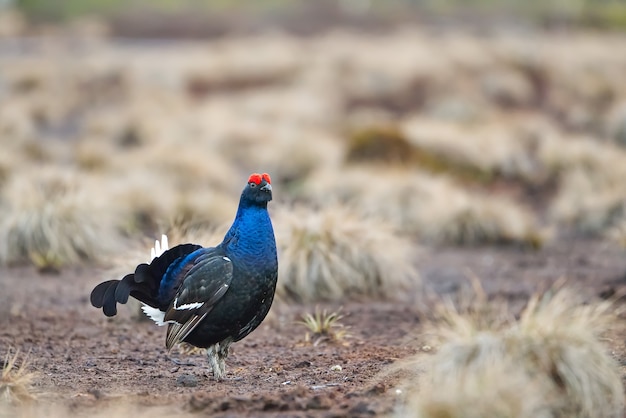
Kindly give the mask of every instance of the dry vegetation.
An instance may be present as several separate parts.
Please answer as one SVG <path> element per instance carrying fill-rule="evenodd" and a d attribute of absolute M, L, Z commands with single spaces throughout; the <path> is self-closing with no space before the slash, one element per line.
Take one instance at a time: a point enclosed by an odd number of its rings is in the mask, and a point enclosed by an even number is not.
<path fill-rule="evenodd" d="M 351 206 L 356 212 L 381 219 L 415 240 L 450 244 L 519 243 L 535 248 L 552 236 L 545 231 L 576 230 L 601 236 L 619 224 L 624 215 L 623 169 L 626 165 L 623 136 L 626 59 L 612 52 L 623 43 L 620 35 L 573 34 L 579 48 L 569 53 L 569 40 L 550 33 L 541 37 L 542 49 L 513 35 L 475 37 L 450 31 L 433 42 L 433 35 L 410 28 L 382 35 L 337 33 L 302 39 L 272 33 L 253 39 L 231 39 L 138 49 L 115 46 L 104 37 L 89 42 L 77 56 L 61 42 L 54 48 L 43 45 L 39 53 L 6 56 L 0 75 L 6 87 L 0 97 L 0 142 L 13 156 L 0 158 L 0 182 L 3 186 L 3 216 L 2 255 L 3 263 L 28 261 L 56 267 L 93 257 L 120 232 L 133 238 L 158 233 L 159 226 L 192 221 L 213 227 L 229 221 L 236 203 L 240 181 L 250 169 L 271 171 L 277 185 L 277 199 L 323 206 L 330 200 Z M 9 195 L 31 166 L 45 164 L 52 171 L 71 171 L 75 189 L 85 190 L 88 198 L 38 216 L 38 223 L 74 224 L 72 234 L 54 234 L 58 243 L 40 237 L 19 215 L 35 204 L 24 201 L 32 192 Z M 95 243 L 92 203 L 108 215 Z M 527 198 L 538 194 L 548 201 L 540 206 Z M 56 196 L 62 207 L 70 197 Z M 534 194 L 508 193 L 520 189 Z M 13 248 L 18 235 L 21 249 Z"/>
<path fill-rule="evenodd" d="M 99 207 L 80 190 L 81 184 L 75 180 L 76 173 L 41 169 L 36 174 L 23 172 L 12 177 L 3 188 L 0 199 L 0 261 L 6 264 L 13 264 L 29 261 L 41 269 L 57 269 L 68 264 L 74 264 L 84 261 L 98 261 L 104 255 L 111 250 L 116 236 L 116 229 L 112 219 L 113 214 Z"/>
<path fill-rule="evenodd" d="M 320 300 L 343 300 L 347 298 L 367 297 L 384 298 L 396 297 L 418 283 L 418 277 L 412 261 L 412 248 L 410 242 L 394 234 L 393 229 L 382 222 L 362 217 L 345 208 L 330 206 L 318 210 L 299 206 L 290 209 L 284 208 L 277 213 L 275 219 L 280 268 L 277 294 L 278 298 L 300 302 L 308 302 Z"/>
<path fill-rule="evenodd" d="M 340 321 L 344 317 L 337 311 L 329 313 L 327 310 L 321 310 L 317 306 L 313 314 L 307 312 L 301 319 L 300 323 L 304 325 L 308 330 L 305 336 L 305 342 L 311 343 L 315 346 L 323 342 L 340 343 L 345 342 L 346 337 L 348 336 L 347 331 Z"/>
<path fill-rule="evenodd" d="M 314 175 L 304 187 L 312 200 L 320 205 L 330 201 L 350 206 L 356 211 L 392 225 L 398 231 L 411 237 L 416 237 L 426 243 L 466 244 L 497 243 L 516 243 L 534 246 L 541 245 L 542 233 L 529 210 L 505 197 L 493 195 L 487 192 L 471 192 L 459 186 L 449 178 L 430 174 L 415 169 L 385 168 L 378 166 L 348 167 L 340 171 L 326 171 Z"/>
<path fill-rule="evenodd" d="M 480 293 L 475 301 L 458 310 L 452 303 L 442 305 L 431 332 L 438 337 L 436 354 L 426 360 L 422 353 L 408 364 L 422 372 L 418 382 L 407 383 L 407 404 L 399 415 L 421 417 L 463 417 L 472 416 L 517 417 L 621 417 L 624 409 L 624 390 L 618 366 L 601 340 L 616 322 L 615 311 L 609 302 L 583 304 L 571 291 L 554 289 L 531 299 L 517 320 L 504 305 L 488 301 Z"/>
<path fill-rule="evenodd" d="M 0 408 L 4 408 L 11 404 L 20 403 L 34 399 L 33 388 L 33 383 L 36 375 L 28 370 L 29 366 L 27 356 L 22 356 L 21 365 L 19 361 L 19 351 L 13 353 L 9 349 L 5 357 L 0 378 Z"/>
<path fill-rule="evenodd" d="M 544 395 L 543 388 L 524 372 L 519 369 L 513 364 L 495 357 L 485 367 L 477 368 L 457 379 L 445 379 L 426 385 L 417 393 L 410 393 L 406 405 L 403 405 L 397 415 L 401 417 L 440 418 L 482 418 L 486 417 L 503 418 L 509 417 L 524 418 L 553 418 Z"/>

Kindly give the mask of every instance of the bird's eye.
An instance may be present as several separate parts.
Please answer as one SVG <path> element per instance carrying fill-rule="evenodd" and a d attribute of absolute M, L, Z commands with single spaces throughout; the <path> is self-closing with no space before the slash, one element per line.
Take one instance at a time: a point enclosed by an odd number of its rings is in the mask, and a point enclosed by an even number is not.
<path fill-rule="evenodd" d="M 250 182 L 249 185 L 251 188 L 256 188 L 257 186 L 257 184 L 253 182 Z"/>

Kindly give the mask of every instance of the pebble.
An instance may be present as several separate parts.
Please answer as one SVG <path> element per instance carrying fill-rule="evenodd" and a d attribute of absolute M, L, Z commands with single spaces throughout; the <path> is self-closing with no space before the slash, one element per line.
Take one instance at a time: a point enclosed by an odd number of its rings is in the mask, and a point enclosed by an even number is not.
<path fill-rule="evenodd" d="M 187 374 L 182 374 L 177 378 L 176 382 L 178 386 L 189 387 L 196 387 L 198 384 L 198 379 L 195 375 Z"/>

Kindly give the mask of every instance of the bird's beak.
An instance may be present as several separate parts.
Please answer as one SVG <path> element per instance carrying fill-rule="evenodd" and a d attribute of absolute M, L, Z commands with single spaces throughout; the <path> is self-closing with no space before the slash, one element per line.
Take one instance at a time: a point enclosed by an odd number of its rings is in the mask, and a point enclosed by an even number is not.
<path fill-rule="evenodd" d="M 272 187 L 271 184 L 267 183 L 265 185 L 260 188 L 260 190 L 270 192 L 272 191 Z"/>

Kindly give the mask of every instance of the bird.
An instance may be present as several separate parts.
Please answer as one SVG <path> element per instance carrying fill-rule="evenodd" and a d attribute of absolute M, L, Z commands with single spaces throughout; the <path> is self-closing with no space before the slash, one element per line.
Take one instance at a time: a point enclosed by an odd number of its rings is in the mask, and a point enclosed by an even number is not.
<path fill-rule="evenodd" d="M 273 302 L 278 276 L 278 261 L 274 231 L 267 207 L 272 198 L 271 177 L 266 173 L 252 173 L 242 193 L 234 220 L 221 243 L 213 247 L 206 247 L 196 244 L 186 243 L 169 248 L 166 235 L 162 237 L 162 242 L 156 241 L 151 262 L 137 265 L 133 273 L 128 274 L 120 280 L 108 280 L 97 285 L 91 292 L 90 301 L 93 306 L 101 309 L 108 318 L 117 314 L 117 303 L 125 304 L 130 296 L 140 301 L 144 312 L 160 326 L 168 325 L 165 344 L 168 352 L 178 343 L 184 342 L 196 347 L 206 349 L 208 360 L 216 380 L 224 379 L 226 371 L 225 360 L 228 355 L 230 345 L 243 339 L 258 327 L 267 315 Z"/>

